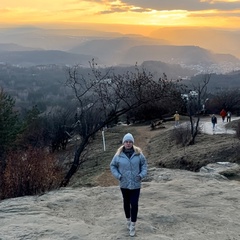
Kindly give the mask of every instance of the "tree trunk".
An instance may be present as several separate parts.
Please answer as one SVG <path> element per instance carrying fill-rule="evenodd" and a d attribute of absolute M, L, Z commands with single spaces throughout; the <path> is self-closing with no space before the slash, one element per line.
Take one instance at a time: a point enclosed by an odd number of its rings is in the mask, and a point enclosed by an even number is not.
<path fill-rule="evenodd" d="M 82 152 L 83 152 L 88 142 L 89 137 L 88 137 L 84 139 L 83 140 L 78 148 L 75 153 L 74 160 L 70 168 L 62 182 L 61 181 L 60 187 L 66 187 L 68 184 L 70 180 L 77 170 L 81 163 L 80 161 Z"/>
<path fill-rule="evenodd" d="M 194 145 L 195 143 L 195 139 L 198 133 L 198 129 L 200 118 L 199 116 L 197 119 L 197 121 L 195 127 L 192 120 L 192 117 L 190 117 L 191 127 L 191 131 L 192 137 L 189 143 L 189 145 Z"/>

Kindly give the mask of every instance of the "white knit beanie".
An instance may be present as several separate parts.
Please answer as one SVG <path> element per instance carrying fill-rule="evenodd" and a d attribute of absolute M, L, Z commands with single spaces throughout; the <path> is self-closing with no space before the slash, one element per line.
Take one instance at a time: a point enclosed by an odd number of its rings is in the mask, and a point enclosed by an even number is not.
<path fill-rule="evenodd" d="M 127 133 L 123 138 L 122 143 L 124 143 L 126 141 L 132 141 L 134 144 L 134 138 L 132 134 L 131 133 Z"/>

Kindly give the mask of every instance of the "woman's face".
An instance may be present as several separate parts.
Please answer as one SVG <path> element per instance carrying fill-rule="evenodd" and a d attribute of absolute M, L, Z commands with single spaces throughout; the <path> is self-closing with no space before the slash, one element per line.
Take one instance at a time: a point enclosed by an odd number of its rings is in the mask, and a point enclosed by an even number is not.
<path fill-rule="evenodd" d="M 125 149 L 129 149 L 132 148 L 133 144 L 133 142 L 131 141 L 125 141 L 124 144 Z"/>

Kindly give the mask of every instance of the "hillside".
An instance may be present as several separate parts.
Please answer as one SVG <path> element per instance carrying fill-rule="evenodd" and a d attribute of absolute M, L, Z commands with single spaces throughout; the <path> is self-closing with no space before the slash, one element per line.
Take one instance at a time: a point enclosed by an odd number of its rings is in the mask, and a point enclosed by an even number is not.
<path fill-rule="evenodd" d="M 231 135 L 211 135 L 201 134 L 197 140 L 197 144 L 186 149 L 174 146 L 173 142 L 169 141 L 169 135 L 171 131 L 172 122 L 168 122 L 164 127 L 151 132 L 148 125 L 136 126 L 119 126 L 109 129 L 105 132 L 107 147 L 106 152 L 102 151 L 101 133 L 98 134 L 91 145 L 87 154 L 89 160 L 73 179 L 70 186 L 38 196 L 28 196 L 4 200 L 0 202 L 0 238 L 6 240 L 14 239 L 19 240 L 35 239 L 40 240 L 50 239 L 57 240 L 91 240 L 95 239 L 102 240 L 121 240 L 130 239 L 126 226 L 122 205 L 122 197 L 118 186 L 109 173 L 108 166 L 112 156 L 119 145 L 124 133 L 129 131 L 134 134 L 137 145 L 141 146 L 149 162 L 148 177 L 143 181 L 139 206 L 139 213 L 136 228 L 136 239 L 143 240 L 228 240 L 240 239 L 240 211 L 239 207 L 240 189 L 239 181 L 231 181 L 219 174 L 198 172 L 175 169 L 153 167 L 164 161 L 176 168 L 182 158 L 191 160 L 196 167 L 209 161 L 226 161 L 231 160 L 233 156 L 240 156 L 236 151 L 231 153 L 230 149 L 237 145 L 238 141 Z"/>
<path fill-rule="evenodd" d="M 198 171 L 201 167 L 214 162 L 225 162 L 227 161 L 240 163 L 239 154 L 239 141 L 233 134 L 218 134 L 214 135 L 204 134 L 199 134 L 196 139 L 196 144 L 185 148 L 177 144 L 171 139 L 171 135 L 174 130 L 173 128 L 173 122 L 165 122 L 161 129 L 151 130 L 150 125 L 132 125 L 128 126 L 122 125 L 107 129 L 104 134 L 106 141 L 106 152 L 103 151 L 102 138 L 102 134 L 99 132 L 88 150 L 87 156 L 88 160 L 82 167 L 74 177 L 71 182 L 71 186 L 109 186 L 117 184 L 115 180 L 111 175 L 109 169 L 109 164 L 117 148 L 120 146 L 122 138 L 125 133 L 130 132 L 134 135 L 136 145 L 141 147 L 148 160 L 149 167 L 161 167 L 175 169 L 181 169 L 193 171 Z M 225 126 L 231 128 L 237 123 L 233 121 Z M 208 118 L 202 120 L 208 122 Z M 188 119 L 182 119 L 182 121 L 186 121 Z"/>

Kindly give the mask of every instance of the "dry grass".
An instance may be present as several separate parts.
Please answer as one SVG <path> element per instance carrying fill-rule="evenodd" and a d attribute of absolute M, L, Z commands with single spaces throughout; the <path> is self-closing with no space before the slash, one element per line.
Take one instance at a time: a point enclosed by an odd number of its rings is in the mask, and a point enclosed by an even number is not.
<path fill-rule="evenodd" d="M 198 171 L 203 166 L 209 163 L 221 161 L 240 162 L 239 151 L 239 140 L 233 135 L 222 134 L 216 135 L 199 134 L 196 139 L 196 145 L 185 147 L 181 145 L 176 145 L 175 141 L 171 140 L 172 131 L 174 131 L 173 126 L 173 122 L 166 122 L 163 128 L 152 130 L 150 125 L 117 126 L 106 130 L 105 132 L 106 144 L 106 151 L 103 151 L 102 136 L 101 131 L 97 134 L 95 139 L 92 143 L 88 150 L 88 161 L 80 168 L 71 181 L 70 186 L 94 186 L 98 185 L 103 186 L 117 185 L 118 183 L 112 176 L 109 170 L 109 165 L 111 160 L 117 149 L 121 144 L 122 137 L 125 133 L 130 132 L 134 135 L 136 145 L 142 148 L 144 155 L 147 157 L 149 166 L 184 169 L 192 171 Z"/>

